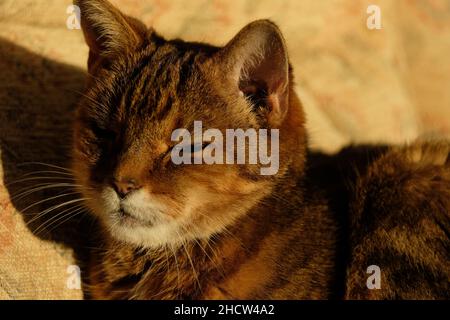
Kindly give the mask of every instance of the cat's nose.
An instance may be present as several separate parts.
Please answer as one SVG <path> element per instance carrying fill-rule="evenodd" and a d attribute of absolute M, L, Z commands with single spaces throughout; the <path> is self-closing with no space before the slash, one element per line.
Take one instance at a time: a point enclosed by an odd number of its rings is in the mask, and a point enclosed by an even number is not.
<path fill-rule="evenodd" d="M 113 185 L 120 198 L 124 198 L 127 195 L 133 191 L 137 190 L 142 187 L 136 179 L 128 178 L 124 178 L 122 179 L 114 179 Z"/>

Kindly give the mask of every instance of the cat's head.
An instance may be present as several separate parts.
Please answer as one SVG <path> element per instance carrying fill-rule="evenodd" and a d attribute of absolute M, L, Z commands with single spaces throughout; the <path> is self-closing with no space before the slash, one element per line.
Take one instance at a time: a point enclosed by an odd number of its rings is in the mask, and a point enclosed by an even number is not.
<path fill-rule="evenodd" d="M 81 8 L 81 24 L 86 41 L 90 49 L 88 65 L 89 77 L 86 93 L 79 105 L 74 128 L 73 169 L 87 205 L 107 229 L 118 239 L 141 246 L 152 247 L 168 244 L 174 245 L 193 239 L 206 238 L 222 231 L 234 221 L 246 213 L 273 190 L 284 176 L 302 171 L 305 145 L 302 110 L 293 90 L 292 78 L 284 40 L 277 26 L 268 20 L 255 21 L 244 28 L 227 44 L 221 48 L 203 44 L 164 39 L 138 21 L 123 14 L 105 0 L 74 1 Z M 279 155 L 279 164 L 273 175 L 261 175 L 261 168 L 268 167 L 268 163 L 244 164 L 178 164 L 173 161 L 174 148 L 180 147 L 173 134 L 178 129 L 185 128 L 194 135 L 194 121 L 201 121 L 203 130 L 212 129 L 226 137 L 226 129 L 268 129 L 269 151 L 275 140 L 271 140 L 272 132 L 279 130 Z M 182 155 L 194 158 L 210 145 L 207 140 L 195 145 L 192 140 Z M 246 143 L 247 150 L 254 150 Z"/>

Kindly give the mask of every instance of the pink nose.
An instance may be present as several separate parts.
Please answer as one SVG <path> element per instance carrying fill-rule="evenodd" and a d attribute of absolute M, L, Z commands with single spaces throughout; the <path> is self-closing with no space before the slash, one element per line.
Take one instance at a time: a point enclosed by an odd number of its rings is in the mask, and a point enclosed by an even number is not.
<path fill-rule="evenodd" d="M 141 187 L 138 182 L 134 179 L 128 178 L 124 178 L 126 179 L 121 179 L 119 180 L 115 179 L 114 182 L 114 187 L 116 191 L 121 198 L 125 197 L 129 193 L 138 189 Z"/>

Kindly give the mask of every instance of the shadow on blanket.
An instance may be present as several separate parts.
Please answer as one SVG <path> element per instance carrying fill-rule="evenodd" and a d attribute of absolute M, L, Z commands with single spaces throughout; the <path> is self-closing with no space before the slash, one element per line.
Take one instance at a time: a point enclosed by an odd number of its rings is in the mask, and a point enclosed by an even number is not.
<path fill-rule="evenodd" d="M 68 163 L 71 140 L 70 130 L 72 118 L 76 105 L 85 83 L 85 71 L 65 64 L 52 61 L 2 39 L 0 40 L 0 142 L 5 184 L 9 193 L 11 201 L 15 207 L 23 216 L 31 232 L 38 237 L 45 240 L 61 242 L 74 249 L 77 264 L 83 269 L 87 258 L 87 252 L 90 227 L 94 224 L 86 213 L 75 214 L 81 202 L 68 202 L 81 197 L 72 190 L 73 180 L 67 169 Z"/>

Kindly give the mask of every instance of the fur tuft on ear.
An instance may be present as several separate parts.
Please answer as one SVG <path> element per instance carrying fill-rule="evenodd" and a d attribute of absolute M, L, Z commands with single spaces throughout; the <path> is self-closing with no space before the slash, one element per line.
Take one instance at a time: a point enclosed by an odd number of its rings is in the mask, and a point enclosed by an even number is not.
<path fill-rule="evenodd" d="M 74 4 L 79 6 L 81 15 L 81 25 L 86 42 L 90 48 L 89 63 L 89 69 L 98 64 L 100 58 L 112 58 L 122 53 L 135 49 L 141 45 L 148 31 L 144 24 L 136 19 L 126 16 L 106 0 L 74 0 Z"/>
<path fill-rule="evenodd" d="M 235 89 L 241 91 L 252 103 L 256 107 L 264 106 L 269 110 L 268 119 L 270 124 L 275 125 L 279 125 L 283 120 L 287 112 L 289 96 L 289 62 L 285 42 L 280 30 L 274 23 L 268 20 L 259 20 L 249 24 L 245 27 L 223 48 L 219 52 L 216 58 L 218 64 L 222 67 L 222 71 L 231 82 Z"/>

